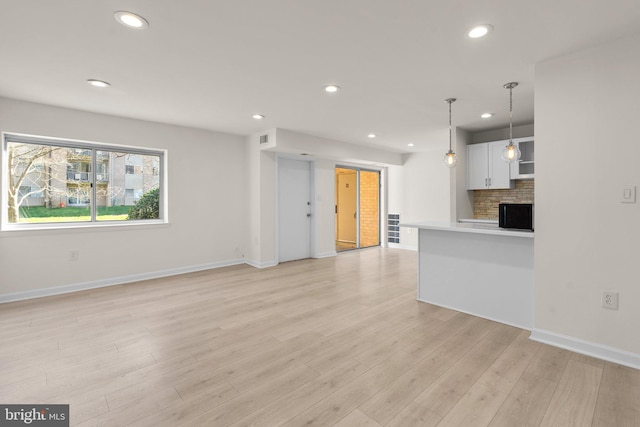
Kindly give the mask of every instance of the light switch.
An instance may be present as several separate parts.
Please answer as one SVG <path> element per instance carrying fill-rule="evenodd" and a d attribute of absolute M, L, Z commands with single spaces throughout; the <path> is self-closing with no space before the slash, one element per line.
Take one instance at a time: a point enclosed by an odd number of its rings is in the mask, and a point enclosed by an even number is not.
<path fill-rule="evenodd" d="M 634 185 L 627 185 L 629 186 L 625 186 L 622 190 L 622 197 L 621 202 L 624 203 L 635 203 L 636 201 L 636 186 Z"/>

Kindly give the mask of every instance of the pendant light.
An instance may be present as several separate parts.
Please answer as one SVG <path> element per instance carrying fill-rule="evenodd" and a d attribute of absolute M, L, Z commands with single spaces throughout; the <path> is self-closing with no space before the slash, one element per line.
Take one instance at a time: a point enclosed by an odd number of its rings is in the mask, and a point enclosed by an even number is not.
<path fill-rule="evenodd" d="M 452 132 L 451 109 L 451 104 L 457 100 L 454 98 L 449 98 L 445 100 L 449 105 L 449 150 L 445 154 L 443 159 L 443 163 L 446 167 L 450 168 L 454 168 L 456 166 L 457 158 L 455 153 L 452 149 Z"/>
<path fill-rule="evenodd" d="M 506 89 L 509 89 L 510 96 L 509 123 L 509 144 L 503 149 L 501 157 L 506 162 L 510 163 L 514 163 L 520 161 L 521 157 L 521 152 L 518 147 L 519 146 L 513 144 L 512 117 L 512 89 L 518 86 L 518 82 L 511 82 L 502 86 Z"/>

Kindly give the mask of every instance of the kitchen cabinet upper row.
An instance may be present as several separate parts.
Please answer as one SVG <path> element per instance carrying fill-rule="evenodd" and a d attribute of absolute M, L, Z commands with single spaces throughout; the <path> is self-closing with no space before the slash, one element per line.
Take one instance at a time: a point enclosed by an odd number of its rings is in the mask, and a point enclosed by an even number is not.
<path fill-rule="evenodd" d="M 514 188 L 510 178 L 510 168 L 508 163 L 501 160 L 501 153 L 504 146 L 503 141 L 495 141 L 495 142 L 467 145 L 467 189 L 471 190 L 482 189 L 497 189 Z"/>
<path fill-rule="evenodd" d="M 498 141 L 468 145 L 467 150 L 467 190 L 488 189 L 507 189 L 514 188 L 514 179 L 533 179 L 533 138 L 528 138 L 518 138 L 513 140 L 519 147 L 522 153 L 521 161 L 511 164 L 503 161 L 501 157 L 503 148 L 508 144 L 508 140 Z"/>

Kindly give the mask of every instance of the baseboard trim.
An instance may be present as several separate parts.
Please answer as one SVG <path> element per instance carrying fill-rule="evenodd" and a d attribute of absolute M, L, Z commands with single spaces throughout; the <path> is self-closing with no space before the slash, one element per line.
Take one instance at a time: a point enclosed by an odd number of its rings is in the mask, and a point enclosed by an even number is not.
<path fill-rule="evenodd" d="M 568 350 L 636 369 L 640 370 L 640 354 L 630 352 L 616 348 L 583 340 L 577 338 L 539 329 L 534 329 L 531 334 L 530 339 L 539 342 Z"/>
<path fill-rule="evenodd" d="M 432 302 L 422 299 L 416 298 L 417 301 L 449 309 L 455 311 L 481 318 L 500 323 L 519 328 L 520 329 L 531 331 L 532 327 L 521 324 L 506 321 L 502 319 L 498 319 L 473 312 L 464 310 L 446 305 Z"/>
<path fill-rule="evenodd" d="M 388 243 L 388 248 L 399 249 L 409 250 L 413 251 L 417 251 L 418 249 L 417 247 L 413 246 L 406 245 L 395 243 Z"/>
<path fill-rule="evenodd" d="M 212 269 L 242 264 L 246 263 L 244 259 L 237 259 L 205 264 L 178 268 L 147 273 L 137 274 L 93 281 L 25 291 L 16 292 L 4 294 L 0 294 L 0 304 L 5 303 L 37 298 L 57 295 L 80 291 L 147 280 Z"/>
<path fill-rule="evenodd" d="M 328 251 L 330 252 L 326 252 L 320 253 L 315 255 L 314 258 L 318 259 L 325 258 L 333 257 L 337 256 L 337 252 L 335 251 Z"/>
<path fill-rule="evenodd" d="M 253 267 L 263 269 L 261 268 L 266 268 L 276 266 L 278 265 L 278 262 L 274 260 L 272 261 L 261 262 L 253 260 L 245 260 L 245 263 Z"/>

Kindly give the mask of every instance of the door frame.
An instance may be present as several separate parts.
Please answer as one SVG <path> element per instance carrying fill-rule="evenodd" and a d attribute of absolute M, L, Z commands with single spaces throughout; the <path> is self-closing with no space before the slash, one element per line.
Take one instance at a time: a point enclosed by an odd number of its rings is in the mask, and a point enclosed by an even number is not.
<path fill-rule="evenodd" d="M 334 181 L 335 179 L 335 168 L 347 169 L 356 171 L 356 247 L 353 249 L 363 249 L 360 245 L 360 171 L 378 173 L 378 246 L 384 247 L 382 236 L 387 234 L 383 227 L 383 213 L 382 209 L 383 203 L 383 170 L 370 167 L 357 166 L 353 165 L 348 165 L 340 163 L 336 163 L 334 166 Z M 337 234 L 334 239 L 337 243 Z M 335 196 L 334 203 L 337 198 L 337 193 Z M 366 246 L 369 247 L 376 247 L 374 246 Z"/>

